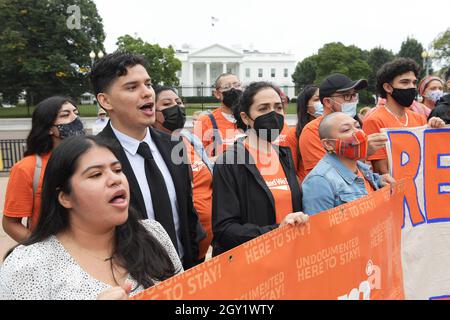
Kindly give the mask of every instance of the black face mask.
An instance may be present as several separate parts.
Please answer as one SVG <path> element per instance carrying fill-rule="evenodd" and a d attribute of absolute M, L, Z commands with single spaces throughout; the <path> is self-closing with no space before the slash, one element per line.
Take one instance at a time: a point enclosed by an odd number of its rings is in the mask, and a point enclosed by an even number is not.
<path fill-rule="evenodd" d="M 239 100 L 243 92 L 240 90 L 233 88 L 232 89 L 222 92 L 223 98 L 223 100 L 222 101 L 225 106 L 231 109 Z"/>
<path fill-rule="evenodd" d="M 266 114 L 258 117 L 254 120 L 254 124 L 253 128 L 256 132 L 257 136 L 269 142 L 272 142 L 276 140 L 284 126 L 284 116 L 274 111 Z"/>
<path fill-rule="evenodd" d="M 180 129 L 184 127 L 186 121 L 186 117 L 185 108 L 180 106 L 181 105 L 176 105 L 162 110 L 162 113 L 164 117 L 163 127 L 171 131 L 176 131 L 174 130 Z"/>
<path fill-rule="evenodd" d="M 78 116 L 75 120 L 70 123 L 66 124 L 56 125 L 59 131 L 59 137 L 60 139 L 64 139 L 73 136 L 85 135 L 85 131 L 82 123 L 79 117 Z"/>
<path fill-rule="evenodd" d="M 393 88 L 393 91 L 391 95 L 394 100 L 399 104 L 404 107 L 410 107 L 412 104 L 417 94 L 417 92 L 416 88 L 403 89 Z"/>

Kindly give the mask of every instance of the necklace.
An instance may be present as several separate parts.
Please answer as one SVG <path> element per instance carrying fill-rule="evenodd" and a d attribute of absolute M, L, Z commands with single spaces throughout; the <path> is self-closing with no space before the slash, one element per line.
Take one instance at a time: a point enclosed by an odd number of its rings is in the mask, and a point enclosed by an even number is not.
<path fill-rule="evenodd" d="M 400 117 L 399 117 L 395 114 L 385 105 L 386 106 L 384 106 L 387 111 L 393 116 L 396 118 L 396 119 L 402 126 L 407 127 L 409 122 L 408 114 L 405 111 L 406 122 L 404 124 L 400 121 Z"/>

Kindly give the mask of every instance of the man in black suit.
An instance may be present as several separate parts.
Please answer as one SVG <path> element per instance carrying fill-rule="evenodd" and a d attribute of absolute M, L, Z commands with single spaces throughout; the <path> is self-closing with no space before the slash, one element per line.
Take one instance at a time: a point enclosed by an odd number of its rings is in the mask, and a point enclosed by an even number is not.
<path fill-rule="evenodd" d="M 183 151 L 179 152 L 171 152 L 183 146 L 181 140 L 174 139 L 169 135 L 149 127 L 155 123 L 155 96 L 150 77 L 145 68 L 146 62 L 142 57 L 126 53 L 118 52 L 106 56 L 96 62 L 91 73 L 91 80 L 98 102 L 108 113 L 111 120 L 98 136 L 110 139 L 116 144 L 119 160 L 122 164 L 123 171 L 129 180 L 131 198 L 129 203 L 141 213 L 143 219 L 157 219 L 166 230 L 179 254 L 185 269 L 192 267 L 197 263 L 199 234 L 198 229 L 198 217 L 193 207 L 192 196 L 192 189 L 189 177 L 190 172 L 186 161 L 180 161 L 180 156 L 184 157 Z M 179 158 L 172 160 L 172 156 Z"/>

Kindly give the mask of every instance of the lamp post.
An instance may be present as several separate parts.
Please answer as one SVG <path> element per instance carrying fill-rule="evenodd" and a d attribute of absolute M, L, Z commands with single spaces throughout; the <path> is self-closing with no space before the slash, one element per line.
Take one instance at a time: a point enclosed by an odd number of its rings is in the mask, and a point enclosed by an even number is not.
<path fill-rule="evenodd" d="M 426 71 L 426 77 L 427 75 L 428 77 L 430 68 L 431 68 L 432 60 L 435 57 L 434 52 L 424 50 L 421 55 L 423 59 L 423 69 L 427 70 Z"/>
<path fill-rule="evenodd" d="M 94 50 L 92 50 L 89 54 L 89 56 L 91 60 L 91 73 L 94 64 L 96 56 L 97 57 L 100 59 L 102 59 L 104 57 L 104 53 L 100 49 L 96 54 Z M 95 100 L 96 111 L 98 114 L 99 109 L 98 104 L 96 98 Z"/>
<path fill-rule="evenodd" d="M 91 60 L 91 68 L 92 68 L 95 61 L 95 58 L 98 57 L 100 59 L 104 57 L 104 53 L 100 49 L 98 53 L 94 53 L 96 52 L 93 50 L 89 53 L 89 56 Z"/>

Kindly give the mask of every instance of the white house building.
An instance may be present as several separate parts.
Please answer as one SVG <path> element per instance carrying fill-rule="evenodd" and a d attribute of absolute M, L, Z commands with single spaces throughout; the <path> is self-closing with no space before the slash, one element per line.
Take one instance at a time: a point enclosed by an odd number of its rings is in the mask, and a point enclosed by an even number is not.
<path fill-rule="evenodd" d="M 182 63 L 182 70 L 177 75 L 180 80 L 180 85 L 182 89 L 181 95 L 186 96 L 208 96 L 212 94 L 215 79 L 222 73 L 232 73 L 238 76 L 241 82 L 245 85 L 255 81 L 268 81 L 280 86 L 289 97 L 293 97 L 295 94 L 294 84 L 291 76 L 294 72 L 296 67 L 296 60 L 293 54 L 279 53 L 263 53 L 256 50 L 245 50 L 232 48 L 228 48 L 219 44 L 215 44 L 199 50 L 192 50 L 185 47 L 181 50 L 176 50 L 176 56 Z"/>

